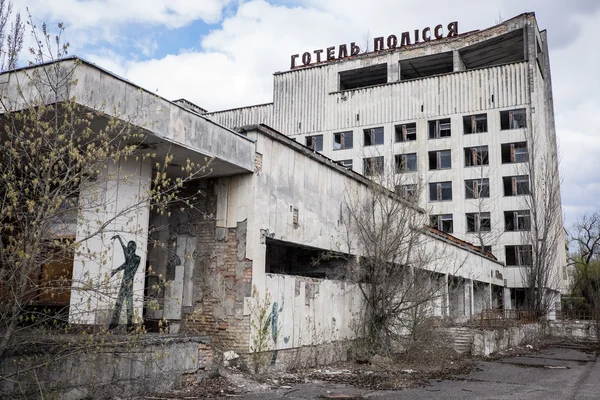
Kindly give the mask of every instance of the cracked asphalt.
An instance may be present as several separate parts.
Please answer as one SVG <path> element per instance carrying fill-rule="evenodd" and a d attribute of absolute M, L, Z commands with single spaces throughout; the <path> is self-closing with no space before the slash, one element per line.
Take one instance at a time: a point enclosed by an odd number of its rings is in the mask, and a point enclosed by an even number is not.
<path fill-rule="evenodd" d="M 459 375 L 449 380 L 433 381 L 424 387 L 391 391 L 372 391 L 341 385 L 324 382 L 311 382 L 265 392 L 248 394 L 241 398 L 248 399 L 318 399 L 327 398 L 350 399 L 534 399 L 600 399 L 600 363 L 594 351 L 582 346 L 570 345 L 568 346 L 556 346 L 525 355 L 487 361 L 475 361 L 473 371 L 467 375 Z"/>

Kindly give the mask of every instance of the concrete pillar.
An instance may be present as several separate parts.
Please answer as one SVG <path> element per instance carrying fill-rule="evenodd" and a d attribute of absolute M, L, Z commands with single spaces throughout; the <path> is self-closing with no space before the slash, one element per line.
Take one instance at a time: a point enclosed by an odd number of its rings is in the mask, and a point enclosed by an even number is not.
<path fill-rule="evenodd" d="M 473 309 L 474 311 L 474 295 L 473 280 L 469 279 L 470 280 L 466 280 L 466 295 L 468 296 L 468 300 L 466 304 L 466 308 L 467 308 L 465 315 L 470 316 L 474 315 Z"/>
<path fill-rule="evenodd" d="M 442 315 L 446 317 L 450 315 L 449 304 L 449 299 L 448 274 L 444 274 L 442 278 L 443 280 L 443 286 L 442 284 L 443 290 L 443 310 Z"/>
<path fill-rule="evenodd" d="M 70 302 L 69 321 L 73 324 L 109 324 L 124 276 L 124 269 L 111 276 L 111 272 L 125 263 L 125 252 L 119 240 L 112 237 L 118 235 L 127 249 L 131 241 L 135 244 L 135 250 L 131 244 L 130 250 L 132 265 L 139 263 L 133 275 L 132 295 L 134 319 L 140 322 L 142 315 L 148 241 L 149 211 L 147 196 L 151 181 L 151 161 L 130 159 L 114 163 L 109 163 L 98 175 L 96 180 L 81 190 L 79 200 L 79 211 L 76 234 L 76 240 L 82 244 L 74 257 L 72 290 Z M 127 302 L 124 301 L 120 317 L 120 323 L 126 323 Z"/>
<path fill-rule="evenodd" d="M 492 284 L 490 283 L 487 284 L 488 300 L 488 304 L 487 308 L 494 308 L 493 299 L 493 295 Z"/>
<path fill-rule="evenodd" d="M 453 70 L 454 72 L 465 71 L 466 67 L 460 55 L 460 51 L 455 50 L 454 52 L 453 50 Z"/>
<path fill-rule="evenodd" d="M 397 61 L 396 62 L 392 62 L 388 64 L 388 77 L 387 81 L 388 83 L 392 83 L 400 81 L 400 63 L 401 62 Z"/>
<path fill-rule="evenodd" d="M 511 302 L 511 289 L 507 288 L 504 288 L 503 297 L 503 301 L 504 309 L 511 309 L 514 307 L 513 306 Z"/>

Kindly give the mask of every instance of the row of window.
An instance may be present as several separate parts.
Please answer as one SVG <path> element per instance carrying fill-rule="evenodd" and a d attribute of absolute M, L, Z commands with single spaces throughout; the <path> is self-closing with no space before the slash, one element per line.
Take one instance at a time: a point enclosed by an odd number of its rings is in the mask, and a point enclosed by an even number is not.
<path fill-rule="evenodd" d="M 526 109 L 516 109 L 518 110 L 502 111 L 500 113 L 501 130 L 518 129 L 526 127 Z M 488 131 L 487 114 L 463 116 L 463 130 L 464 134 L 484 133 Z M 451 118 L 428 121 L 428 135 L 429 139 L 434 139 L 448 137 L 452 136 Z M 408 123 L 395 126 L 395 142 L 402 142 L 415 141 L 417 137 L 416 123 Z M 384 128 L 382 127 L 363 129 L 363 146 L 369 146 L 384 144 Z M 333 139 L 333 150 L 349 149 L 353 148 L 353 131 L 342 132 L 334 133 Z M 323 134 L 306 137 L 306 145 L 316 151 L 323 151 Z"/>
<path fill-rule="evenodd" d="M 517 176 L 511 176 L 503 177 L 503 190 L 504 196 L 515 196 L 526 195 L 530 193 L 529 179 L 528 175 L 521 175 Z M 471 199 L 486 198 L 490 197 L 490 191 L 489 178 L 481 178 L 479 179 L 473 179 L 465 180 L 465 199 Z M 452 200 L 452 181 L 445 181 L 443 182 L 435 182 L 429 183 L 429 201 L 448 201 Z"/>
<path fill-rule="evenodd" d="M 530 193 L 529 184 L 529 179 L 527 175 L 513 176 L 503 177 L 503 184 L 504 196 L 515 196 L 526 195 Z M 465 180 L 465 198 L 468 199 L 490 198 L 490 191 L 489 178 L 482 178 L 480 179 L 471 179 Z M 444 182 L 437 182 L 429 183 L 429 199 L 431 202 L 440 201 L 452 201 L 452 181 L 446 181 Z M 396 192 L 400 195 L 406 198 L 413 198 L 416 194 L 417 188 L 416 184 L 407 184 L 396 187 Z"/>
<path fill-rule="evenodd" d="M 505 231 L 526 231 L 530 230 L 531 224 L 531 218 L 529 210 L 504 211 L 504 225 Z M 491 216 L 490 212 L 482 212 L 478 213 L 466 213 L 466 222 L 467 232 L 471 233 L 484 232 L 490 232 L 492 225 Z M 448 233 L 453 233 L 453 214 L 439 214 L 430 216 L 430 225 L 439 230 Z"/>
<path fill-rule="evenodd" d="M 512 163 L 519 163 L 528 161 L 527 142 L 516 142 L 514 143 L 506 143 L 501 145 L 501 158 L 503 164 Z M 488 146 L 464 147 L 464 167 L 489 165 L 489 153 Z M 452 167 L 451 150 L 439 150 L 428 152 L 428 164 L 430 170 L 450 169 Z M 396 172 L 411 172 L 417 170 L 417 153 L 408 153 L 404 154 L 395 155 L 395 166 Z"/>

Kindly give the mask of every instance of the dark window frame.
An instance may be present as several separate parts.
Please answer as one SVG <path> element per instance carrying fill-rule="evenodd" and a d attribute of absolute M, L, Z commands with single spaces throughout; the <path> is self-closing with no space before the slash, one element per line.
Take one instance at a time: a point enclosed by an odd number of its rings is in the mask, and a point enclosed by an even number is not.
<path fill-rule="evenodd" d="M 346 131 L 344 132 L 338 132 L 334 133 L 333 148 L 334 151 L 338 150 L 353 149 L 353 131 Z M 340 147 L 336 147 L 337 144 Z"/>
<path fill-rule="evenodd" d="M 452 119 L 448 118 L 443 119 L 428 121 L 428 133 L 429 131 L 428 138 L 431 139 L 439 139 L 449 137 L 451 137 L 452 130 L 451 127 L 451 120 Z"/>
<path fill-rule="evenodd" d="M 395 154 L 395 169 L 396 173 L 416 172 L 418 169 L 418 164 L 417 153 L 406 153 L 402 154 Z"/>
<path fill-rule="evenodd" d="M 473 213 L 466 213 L 467 227 L 466 231 L 469 233 L 487 232 L 491 232 L 491 212 L 475 212 Z"/>
<path fill-rule="evenodd" d="M 528 231 L 531 229 L 531 215 L 530 210 L 511 210 L 509 211 L 504 211 L 505 231 L 509 232 L 513 232 Z"/>
<path fill-rule="evenodd" d="M 519 142 L 505 143 L 501 144 L 501 155 L 502 163 L 504 164 L 521 163 L 529 161 L 529 155 L 528 151 L 527 142 L 523 141 L 524 142 Z"/>
<path fill-rule="evenodd" d="M 435 182 L 429 183 L 429 202 L 446 201 L 452 201 L 452 181 L 444 181 L 440 182 Z M 449 194 L 448 198 L 444 198 L 444 192 L 447 196 Z M 435 193 L 435 199 L 431 196 Z"/>
<path fill-rule="evenodd" d="M 446 170 L 452 168 L 452 155 L 450 149 L 446 149 L 442 150 L 429 151 L 428 154 L 429 166 L 429 170 Z M 448 158 L 449 162 L 448 166 L 442 168 L 442 160 Z M 448 157 L 444 157 L 447 155 Z"/>
<path fill-rule="evenodd" d="M 501 130 L 523 129 L 527 127 L 527 113 L 525 108 L 516 109 L 503 111 L 500 111 Z"/>
<path fill-rule="evenodd" d="M 453 214 L 437 214 L 430 216 L 430 225 L 436 229 L 443 232 L 453 234 Z"/>
<path fill-rule="evenodd" d="M 464 149 L 465 163 L 465 167 L 480 166 L 489 165 L 489 148 L 486 144 L 481 146 L 465 147 Z"/>
<path fill-rule="evenodd" d="M 417 137 L 416 127 L 416 123 L 409 123 L 405 124 L 395 125 L 395 143 L 404 142 L 416 141 Z"/>
<path fill-rule="evenodd" d="M 363 158 L 363 176 L 372 176 L 384 173 L 384 169 L 385 163 L 384 156 L 378 156 L 374 157 Z"/>
<path fill-rule="evenodd" d="M 505 264 L 508 266 L 528 266 L 532 265 L 532 245 L 506 245 L 505 248 Z"/>
<path fill-rule="evenodd" d="M 505 197 L 511 197 L 515 196 L 530 195 L 530 184 L 528 175 L 518 175 L 516 176 L 511 176 L 503 177 L 503 189 Z"/>
<path fill-rule="evenodd" d="M 323 151 L 323 135 L 321 134 L 319 135 L 306 136 L 306 146 L 310 148 L 314 151 Z"/>
<path fill-rule="evenodd" d="M 490 198 L 490 189 L 489 178 L 479 178 L 477 179 L 469 179 L 465 180 L 465 198 L 468 199 Z"/>
<path fill-rule="evenodd" d="M 488 129 L 487 112 L 482 114 L 477 114 L 473 115 L 463 116 L 463 130 L 464 134 L 488 133 Z"/>
<path fill-rule="evenodd" d="M 384 127 L 376 127 L 363 130 L 363 145 L 364 147 L 384 144 L 385 140 L 385 134 Z"/>

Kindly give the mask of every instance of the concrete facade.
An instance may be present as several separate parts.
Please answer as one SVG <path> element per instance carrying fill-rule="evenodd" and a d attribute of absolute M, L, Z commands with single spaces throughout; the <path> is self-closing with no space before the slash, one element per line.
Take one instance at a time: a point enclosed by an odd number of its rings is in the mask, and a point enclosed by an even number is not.
<path fill-rule="evenodd" d="M 310 147 L 314 145 L 313 149 L 364 174 L 364 159 L 383 156 L 384 169 L 392 172 L 396 167 L 396 157 L 414 157 L 403 172 L 405 184 L 421 183 L 419 204 L 433 216 L 447 216 L 450 226 L 440 223 L 437 227 L 471 243 L 479 243 L 479 223 L 469 219 L 476 214 L 489 220 L 490 230 L 483 232 L 484 242 L 499 260 L 514 264 L 506 255 L 523 243 L 523 232 L 514 222 L 506 223 L 517 218 L 515 211 L 529 211 L 523 195 L 517 190 L 507 195 L 506 180 L 521 175 L 531 185 L 544 186 L 539 172 L 537 177 L 529 176 L 525 149 L 523 158 L 513 153 L 523 142 L 530 153 L 535 145 L 536 166 L 548 161 L 558 174 L 550 69 L 546 31 L 540 31 L 533 13 L 526 13 L 485 30 L 466 33 L 455 37 L 349 57 L 274 74 L 274 94 L 272 103 L 222 111 L 209 112 L 204 115 L 221 124 L 233 128 L 262 122 Z M 380 77 L 386 83 L 345 89 L 343 80 L 350 74 L 366 79 L 374 75 L 360 72 L 379 67 L 387 72 Z M 566 290 L 564 239 L 561 239 L 553 268 L 557 289 Z M 522 269 L 516 263 L 503 271 L 507 288 L 524 288 Z M 452 199 L 432 201 L 430 184 L 449 182 Z M 471 199 L 466 188 L 474 180 L 487 180 L 489 195 Z M 430 139 L 430 125 L 437 121 L 449 123 L 450 135 Z M 382 140 L 370 146 L 365 131 L 374 128 L 383 130 Z M 432 167 L 432 157 L 438 157 L 437 151 L 450 158 L 447 165 Z M 476 149 L 485 149 L 485 165 L 472 165 Z M 352 145 L 341 144 L 339 133 L 352 134 Z M 402 124 L 414 133 L 414 140 L 403 140 Z M 506 291 L 504 305 L 511 308 L 511 291 Z M 522 112 L 524 123 L 514 123 L 519 117 L 508 117 Z M 470 117 L 484 118 L 485 128 L 481 126 Z M 553 216 L 562 227 L 562 214 L 558 211 Z M 418 77 L 412 71 L 420 66 L 424 76 Z M 558 183 L 552 190 L 559 192 Z M 475 133 L 466 132 L 474 127 Z"/>

